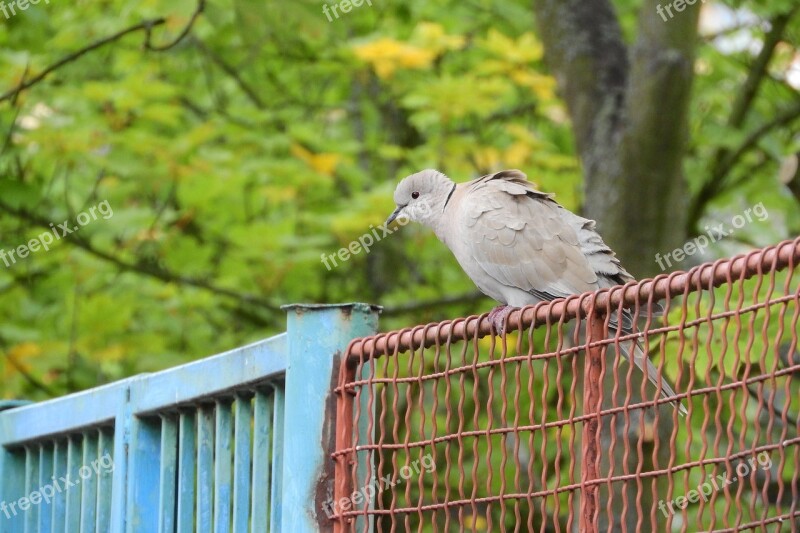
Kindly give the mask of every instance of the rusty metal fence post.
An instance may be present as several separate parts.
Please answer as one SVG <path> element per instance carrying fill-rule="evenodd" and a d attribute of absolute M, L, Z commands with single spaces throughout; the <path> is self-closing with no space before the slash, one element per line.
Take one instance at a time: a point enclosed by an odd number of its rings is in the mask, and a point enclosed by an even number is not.
<path fill-rule="evenodd" d="M 597 531 L 598 485 L 593 483 L 599 476 L 599 463 L 601 410 L 600 381 L 604 359 L 604 346 L 600 344 L 592 345 L 594 341 L 604 339 L 605 335 L 603 318 L 597 314 L 597 307 L 591 306 L 587 318 L 586 354 L 584 368 L 584 382 L 583 411 L 587 418 L 584 420 L 582 434 L 582 447 L 580 528 L 581 532 L 593 533 Z"/>
<path fill-rule="evenodd" d="M 338 393 L 337 411 L 336 416 L 337 421 L 335 438 L 336 450 L 350 449 L 352 442 L 353 416 L 355 392 L 349 389 L 342 388 Z M 350 469 L 353 459 L 348 455 L 343 454 L 335 456 L 335 480 L 333 501 L 337 502 L 351 494 Z M 349 383 L 355 380 L 355 365 L 350 363 L 346 358 L 342 358 L 339 371 L 340 375 L 339 383 Z M 339 513 L 339 517 L 334 520 L 333 529 L 335 533 L 345 533 L 348 529 L 348 519 Z"/>

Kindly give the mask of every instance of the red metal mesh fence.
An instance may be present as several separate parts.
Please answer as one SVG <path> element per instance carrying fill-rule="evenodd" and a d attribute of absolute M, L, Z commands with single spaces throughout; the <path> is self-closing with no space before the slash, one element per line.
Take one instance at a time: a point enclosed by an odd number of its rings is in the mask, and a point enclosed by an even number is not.
<path fill-rule="evenodd" d="M 800 355 L 797 350 L 800 309 L 800 238 L 740 256 L 649 280 L 522 309 L 510 315 L 504 336 L 493 335 L 485 314 L 357 339 L 348 348 L 338 387 L 335 505 L 327 510 L 337 531 L 742 531 L 800 531 Z M 620 346 L 635 338 L 659 370 L 659 386 L 647 382 L 639 369 L 622 361 Z M 626 307 L 634 317 L 631 333 L 608 330 L 610 317 L 620 317 Z M 682 416 L 658 391 L 670 382 L 689 415 Z M 660 304 L 664 313 L 647 312 Z"/>

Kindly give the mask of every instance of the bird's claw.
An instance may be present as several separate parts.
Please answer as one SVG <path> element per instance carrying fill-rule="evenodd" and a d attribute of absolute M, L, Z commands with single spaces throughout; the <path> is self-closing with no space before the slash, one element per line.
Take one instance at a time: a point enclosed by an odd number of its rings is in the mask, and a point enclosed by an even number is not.
<path fill-rule="evenodd" d="M 490 311 L 488 317 L 496 334 L 501 335 L 503 334 L 505 327 L 505 322 L 507 317 L 514 309 L 513 307 L 506 305 L 500 305 Z"/>

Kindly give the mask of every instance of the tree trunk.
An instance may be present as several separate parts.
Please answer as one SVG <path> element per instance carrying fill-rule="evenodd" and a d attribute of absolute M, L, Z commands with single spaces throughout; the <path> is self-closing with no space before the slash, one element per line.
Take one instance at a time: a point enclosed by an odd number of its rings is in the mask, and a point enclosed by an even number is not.
<path fill-rule="evenodd" d="M 617 253 L 628 270 L 638 277 L 660 273 L 654 254 L 663 254 L 682 244 L 684 238 L 686 190 L 682 172 L 682 163 L 687 137 L 687 121 L 700 2 L 664 21 L 657 11 L 658 0 L 645 0 L 640 15 L 636 42 L 630 48 L 625 44 L 613 6 L 606 0 L 534 0 L 539 32 L 545 46 L 545 56 L 569 111 L 583 168 L 585 188 L 584 214 L 595 220 L 604 239 Z"/>
<path fill-rule="evenodd" d="M 614 8 L 608 0 L 534 0 L 534 8 L 549 67 L 555 76 L 569 112 L 583 169 L 585 188 L 584 214 L 598 222 L 598 229 L 609 246 L 616 251 L 626 268 L 638 278 L 662 272 L 654 257 L 682 245 L 685 238 L 686 194 L 682 165 L 688 134 L 687 122 L 700 1 L 664 20 L 657 10 L 658 0 L 643 0 L 635 43 L 627 47 Z M 610 494 L 604 489 L 599 511 L 601 530 L 608 528 L 607 515 L 612 523 L 609 529 L 634 531 L 652 528 L 657 494 L 666 493 L 663 489 L 652 490 L 648 480 L 638 492 L 636 482 L 613 483 Z M 612 430 L 616 435 L 614 475 L 637 471 L 639 439 L 643 439 L 641 471 L 653 469 L 652 443 L 653 429 L 644 427 L 651 423 L 651 412 L 642 419 L 638 413 L 632 413 L 628 429 L 620 415 L 612 426 L 610 419 L 603 421 L 602 450 L 610 450 Z M 611 399 L 613 387 L 613 353 L 607 356 L 603 398 Z M 663 444 L 668 437 L 673 413 L 664 409 L 657 432 Z M 641 399 L 638 379 L 632 381 L 631 404 Z M 657 464 L 666 465 L 668 447 L 661 445 Z M 609 456 L 601 461 L 601 476 L 609 475 Z M 623 381 L 628 368 L 623 364 L 617 373 Z M 623 402 L 625 391 L 623 386 L 618 393 L 617 406 Z M 606 514 L 607 498 L 612 497 L 612 513 Z M 623 494 L 628 503 L 627 512 L 622 514 Z M 624 461 L 625 448 L 634 452 Z"/>

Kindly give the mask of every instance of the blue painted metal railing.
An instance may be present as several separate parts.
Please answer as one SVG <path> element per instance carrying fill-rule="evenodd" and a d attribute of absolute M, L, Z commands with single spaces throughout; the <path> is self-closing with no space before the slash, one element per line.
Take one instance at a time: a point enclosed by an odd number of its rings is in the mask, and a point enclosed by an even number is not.
<path fill-rule="evenodd" d="M 350 339 L 375 333 L 378 309 L 361 303 L 335 306 L 287 306 L 288 322 L 287 333 L 212 357 L 153 374 L 145 374 L 69 396 L 0 412 L 0 532 L 18 533 L 49 532 L 212 532 L 318 531 L 329 528 L 321 503 L 330 496 L 333 465 L 328 455 L 333 445 L 335 399 L 331 397 L 339 359 Z"/>

